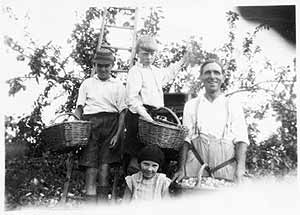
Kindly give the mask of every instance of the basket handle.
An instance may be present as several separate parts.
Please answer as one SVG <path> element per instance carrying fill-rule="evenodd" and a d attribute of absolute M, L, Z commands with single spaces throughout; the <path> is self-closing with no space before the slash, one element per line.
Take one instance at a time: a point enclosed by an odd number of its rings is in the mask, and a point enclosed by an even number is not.
<path fill-rule="evenodd" d="M 168 111 L 176 121 L 178 125 L 181 125 L 181 123 L 179 119 L 175 113 L 170 109 L 166 107 L 160 107 L 155 111 L 162 110 L 162 109 Z"/>
<path fill-rule="evenodd" d="M 208 167 L 208 164 L 206 163 L 204 163 L 201 167 L 198 174 L 198 180 L 196 186 L 200 185 L 204 170 Z"/>
<path fill-rule="evenodd" d="M 74 114 L 75 113 L 70 112 L 66 112 L 68 113 L 64 113 L 59 115 L 53 120 L 52 121 L 53 123 L 60 117 L 68 115 L 71 116 L 75 117 L 77 120 L 81 120 L 78 118 L 79 117 Z"/>

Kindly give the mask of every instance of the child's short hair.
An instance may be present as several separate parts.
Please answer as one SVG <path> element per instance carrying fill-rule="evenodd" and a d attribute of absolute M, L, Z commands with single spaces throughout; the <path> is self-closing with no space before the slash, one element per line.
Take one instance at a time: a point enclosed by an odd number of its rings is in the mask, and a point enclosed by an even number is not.
<path fill-rule="evenodd" d="M 155 162 L 159 164 L 160 167 L 163 164 L 164 160 L 164 154 L 160 148 L 158 146 L 154 145 L 147 145 L 141 150 L 138 156 L 138 161 L 139 163 L 145 160 L 147 160 Z"/>
<path fill-rule="evenodd" d="M 136 53 L 138 53 L 140 49 L 142 49 L 146 51 L 152 51 L 152 52 L 156 51 L 158 47 L 157 48 L 157 43 L 155 39 L 152 37 L 148 35 L 143 35 L 145 36 L 141 36 L 137 41 L 136 46 Z"/>

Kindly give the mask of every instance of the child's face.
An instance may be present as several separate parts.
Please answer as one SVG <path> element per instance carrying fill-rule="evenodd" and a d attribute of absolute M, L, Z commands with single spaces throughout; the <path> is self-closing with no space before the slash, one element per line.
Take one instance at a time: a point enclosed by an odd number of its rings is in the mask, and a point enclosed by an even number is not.
<path fill-rule="evenodd" d="M 139 49 L 138 53 L 137 53 L 139 60 L 140 63 L 144 66 L 148 66 L 152 64 L 154 59 L 154 53 L 156 52 L 152 51 L 149 50 L 149 51 L 143 49 Z"/>
<path fill-rule="evenodd" d="M 144 178 L 149 179 L 153 178 L 157 172 L 159 168 L 159 164 L 155 162 L 146 160 L 145 160 L 140 163 L 142 173 Z"/>
<path fill-rule="evenodd" d="M 96 69 L 96 73 L 97 73 L 99 79 L 104 81 L 109 79 L 111 74 L 112 64 L 100 64 L 96 63 L 95 65 Z"/>

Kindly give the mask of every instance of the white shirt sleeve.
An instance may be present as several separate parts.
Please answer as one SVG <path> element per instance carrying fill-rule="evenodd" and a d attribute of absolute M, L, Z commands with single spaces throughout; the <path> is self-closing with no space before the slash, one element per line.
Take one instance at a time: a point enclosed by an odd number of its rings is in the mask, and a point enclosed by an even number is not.
<path fill-rule="evenodd" d="M 247 127 L 244 112 L 241 103 L 235 100 L 236 101 L 231 102 L 231 107 L 230 107 L 232 111 L 231 112 L 231 130 L 234 138 L 234 142 L 238 142 L 240 141 L 244 142 L 249 145 L 249 143 Z"/>
<path fill-rule="evenodd" d="M 129 108 L 135 112 L 136 113 L 142 116 L 148 115 L 145 108 L 144 107 L 140 98 L 140 92 L 142 88 L 142 78 L 135 66 L 129 70 L 127 78 L 126 91 L 126 102 Z"/>
<path fill-rule="evenodd" d="M 76 106 L 77 108 L 80 105 L 82 105 L 84 108 L 87 96 L 87 88 L 86 81 L 83 81 L 79 88 L 78 96 Z"/>
<path fill-rule="evenodd" d="M 185 137 L 185 141 L 190 142 L 191 142 L 192 136 L 194 135 L 195 125 L 195 105 L 195 100 L 190 100 L 184 105 L 183 116 L 183 126 L 187 127 L 188 131 L 188 134 L 186 138 Z"/>
<path fill-rule="evenodd" d="M 116 100 L 118 111 L 121 112 L 126 108 L 127 108 L 127 106 L 125 102 L 125 88 L 121 83 L 118 88 L 117 98 L 117 102 Z"/>

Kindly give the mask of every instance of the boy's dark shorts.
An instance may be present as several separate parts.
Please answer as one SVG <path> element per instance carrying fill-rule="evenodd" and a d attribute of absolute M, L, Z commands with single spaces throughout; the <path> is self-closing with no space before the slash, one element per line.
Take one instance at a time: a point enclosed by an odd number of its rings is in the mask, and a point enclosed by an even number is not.
<path fill-rule="evenodd" d="M 128 111 L 125 118 L 125 126 L 127 131 L 126 133 L 126 137 L 124 143 L 124 154 L 129 156 L 132 157 L 137 157 L 139 151 L 146 145 L 140 141 L 138 137 L 138 128 L 139 114 L 133 113 L 129 110 Z M 155 117 L 155 107 L 148 105 L 144 105 L 144 106 L 151 117 Z"/>
<path fill-rule="evenodd" d="M 87 147 L 82 151 L 81 157 L 79 163 L 81 166 L 97 168 L 102 164 L 107 164 L 116 163 L 121 161 L 121 156 L 122 148 L 120 142 L 116 148 L 112 149 L 109 148 L 109 144 L 113 136 L 116 132 L 118 127 L 118 123 L 119 113 L 114 113 L 100 112 L 102 113 L 84 115 L 83 120 L 92 121 L 92 128 L 91 133 Z"/>

